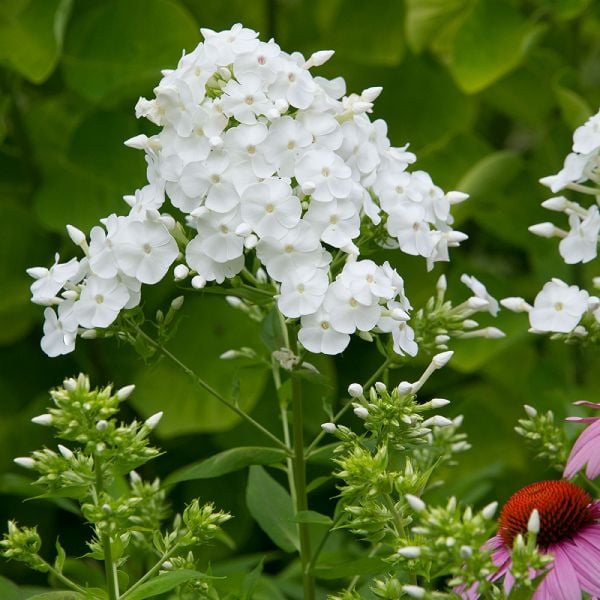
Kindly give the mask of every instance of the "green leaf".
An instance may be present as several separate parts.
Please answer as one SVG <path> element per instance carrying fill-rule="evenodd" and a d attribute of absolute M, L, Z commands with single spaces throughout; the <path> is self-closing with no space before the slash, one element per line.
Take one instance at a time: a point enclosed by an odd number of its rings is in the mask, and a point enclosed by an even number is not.
<path fill-rule="evenodd" d="M 285 459 L 286 453 L 282 450 L 276 448 L 260 447 L 239 447 L 227 450 L 201 461 L 179 469 L 170 475 L 165 481 L 165 485 L 171 485 L 184 481 L 214 478 L 235 471 L 239 470 L 251 465 L 267 465 L 277 463 Z"/>
<path fill-rule="evenodd" d="M 57 555 L 55 560 L 54 567 L 59 573 L 62 573 L 66 558 L 66 553 L 64 549 L 57 538 L 55 545 L 57 551 Z"/>
<path fill-rule="evenodd" d="M 261 323 L 260 335 L 262 340 L 270 352 L 278 350 L 285 346 L 285 339 L 283 334 L 280 314 L 276 305 L 265 316 Z"/>
<path fill-rule="evenodd" d="M 85 595 L 81 593 L 72 591 L 53 591 L 51 592 L 43 593 L 35 596 L 31 596 L 28 600 L 88 600 L 92 597 L 96 598 L 98 596 L 92 596 Z"/>
<path fill-rule="evenodd" d="M 557 101 L 561 110 L 562 116 L 569 129 L 575 129 L 584 123 L 593 113 L 589 103 L 582 97 L 574 91 L 558 85 L 555 89 L 555 93 Z"/>
<path fill-rule="evenodd" d="M 252 600 L 254 596 L 255 589 L 260 580 L 261 575 L 263 570 L 264 562 L 264 556 L 253 570 L 244 578 L 242 585 L 242 591 L 241 600 Z"/>
<path fill-rule="evenodd" d="M 21 596 L 18 586 L 8 579 L 0 575 L 0 597 L 3 600 L 20 600 Z"/>
<path fill-rule="evenodd" d="M 92 102 L 107 100 L 113 103 L 125 97 L 133 97 L 157 84 L 160 77 L 160 70 L 169 67 L 175 67 L 183 49 L 192 50 L 199 41 L 198 27 L 194 20 L 179 3 L 168 0 L 112 0 L 95 4 L 90 10 L 82 11 L 79 18 L 70 27 L 65 43 L 64 64 L 65 79 L 70 88 Z"/>
<path fill-rule="evenodd" d="M 365 557 L 359 559 L 347 561 L 339 564 L 334 564 L 320 563 L 315 567 L 313 571 L 316 577 L 324 579 L 338 579 L 342 578 L 375 574 L 381 572 L 386 568 L 386 564 L 379 558 L 373 557 Z"/>
<path fill-rule="evenodd" d="M 61 53 L 63 36 L 71 8 L 72 0 L 32 0 L 26 3 L 21 3 L 19 8 L 13 12 L 0 11 L 0 61 L 6 62 L 24 77 L 33 83 L 39 84 L 46 80 L 54 71 Z"/>
<path fill-rule="evenodd" d="M 195 579 L 203 579 L 207 576 L 199 571 L 184 569 L 163 573 L 156 577 L 146 582 L 129 594 L 127 592 L 120 597 L 124 600 L 143 600 L 147 598 L 153 597 L 173 589 L 178 586 L 188 581 Z"/>
<path fill-rule="evenodd" d="M 287 552 L 293 552 L 299 549 L 297 526 L 293 523 L 295 516 L 291 498 L 287 490 L 276 481 L 260 466 L 251 466 L 246 491 L 246 502 L 250 513 L 264 531 L 278 547 Z"/>
<path fill-rule="evenodd" d="M 461 25 L 454 40 L 452 55 L 450 61 L 450 69 L 461 88 L 468 93 L 474 93 L 482 90 L 516 67 L 523 58 L 532 28 L 512 5 L 504 0 L 478 0 L 473 9 Z"/>
<path fill-rule="evenodd" d="M 318 525 L 331 526 L 333 523 L 332 519 L 328 516 L 315 511 L 309 510 L 297 512 L 293 522 L 300 523 L 305 523 Z"/>
<path fill-rule="evenodd" d="M 144 184 L 144 157 L 123 145 L 123 140 L 138 133 L 137 125 L 133 117 L 120 112 L 93 112 L 82 121 L 74 132 L 66 153 L 55 157 L 54 167 L 35 196 L 35 211 L 46 227 L 64 233 L 66 222 L 86 231 L 97 223 L 99 218 L 104 217 L 113 212 L 122 213 L 128 210 L 122 199 L 124 194 L 133 193 L 134 189 Z"/>
<path fill-rule="evenodd" d="M 520 156 L 513 152 L 509 151 L 499 151 L 485 157 L 473 165 L 473 166 L 463 177 L 456 187 L 476 199 L 490 193 L 490 191 L 497 191 L 510 182 L 516 175 L 522 167 L 523 162 Z"/>
<path fill-rule="evenodd" d="M 258 340 L 258 326 L 243 313 L 231 307 L 220 297 L 189 297 L 180 312 L 181 325 L 167 347 L 171 352 L 214 388 L 227 398 L 230 392 L 232 379 L 237 375 L 240 381 L 239 406 L 246 411 L 251 410 L 260 396 L 266 382 L 267 370 L 255 366 L 249 367 L 218 359 L 220 354 L 234 347 L 247 346 L 256 348 L 261 344 Z M 143 367 L 134 379 L 136 390 L 130 401 L 145 418 L 164 409 L 164 415 L 156 430 L 158 435 L 167 438 L 189 433 L 224 431 L 229 430 L 240 421 L 240 417 L 199 386 L 176 365 L 165 358 L 150 369 Z M 167 399 L 171 404 L 171 408 L 164 406 Z"/>
<path fill-rule="evenodd" d="M 406 0 L 405 32 L 407 43 L 413 51 L 419 52 L 426 48 L 433 38 L 437 37 L 441 31 L 448 27 L 454 19 L 460 17 L 464 9 L 468 4 L 468 0 Z"/>

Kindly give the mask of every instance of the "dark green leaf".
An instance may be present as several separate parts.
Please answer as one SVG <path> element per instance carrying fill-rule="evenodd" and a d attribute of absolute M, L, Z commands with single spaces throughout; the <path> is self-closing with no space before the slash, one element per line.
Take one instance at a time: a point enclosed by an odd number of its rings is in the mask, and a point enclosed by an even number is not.
<path fill-rule="evenodd" d="M 16 584 L 4 577 L 0 575 L 0 597 L 3 600 L 20 600 L 21 596 L 19 589 Z"/>
<path fill-rule="evenodd" d="M 517 66 L 523 58 L 528 40 L 528 35 L 532 32 L 532 28 L 512 5 L 504 0 L 477 0 L 473 9 L 461 25 L 454 40 L 450 68 L 458 84 L 468 93 L 478 92 L 486 87 Z"/>
<path fill-rule="evenodd" d="M 171 590 L 180 585 L 188 581 L 205 578 L 204 574 L 197 571 L 185 569 L 162 573 L 159 576 L 144 583 L 132 592 L 130 594 L 126 593 L 122 596 L 123 600 L 143 600 L 147 598 L 153 597 Z"/>
<path fill-rule="evenodd" d="M 64 69 L 67 84 L 80 95 L 93 102 L 104 100 L 114 103 L 118 98 L 138 96 L 141 91 L 157 84 L 161 69 L 175 67 L 183 49 L 192 50 L 199 41 L 198 26 L 186 10 L 178 3 L 168 0 L 112 0 L 95 4 L 91 10 L 81 12 L 80 18 L 73 23 L 65 42 Z"/>
<path fill-rule="evenodd" d="M 379 558 L 373 557 L 367 557 L 359 559 L 347 561 L 338 564 L 333 564 L 321 563 L 316 566 L 313 573 L 318 577 L 324 579 L 338 579 L 342 578 L 375 574 L 381 572 L 386 568 L 386 564 Z"/>
<path fill-rule="evenodd" d="M 240 380 L 240 408 L 250 411 L 262 393 L 267 373 L 264 368 L 245 368 L 234 361 L 220 360 L 219 355 L 229 349 L 241 346 L 255 347 L 259 345 L 257 325 L 244 314 L 228 305 L 223 299 L 214 297 L 189 297 L 181 310 L 182 325 L 167 346 L 170 351 L 226 398 L 230 391 L 232 378 L 237 374 Z M 170 361 L 164 359 L 151 369 L 143 369 L 135 379 L 136 393 L 129 399 L 145 418 L 163 409 L 165 413 L 156 430 L 159 436 L 168 437 L 203 431 L 226 431 L 239 422 L 240 417 L 195 383 L 191 377 Z M 171 408 L 165 406 L 166 399 L 172 402 Z"/>
<path fill-rule="evenodd" d="M 239 447 L 227 450 L 204 460 L 184 467 L 171 474 L 165 481 L 165 485 L 172 485 L 179 482 L 197 479 L 208 479 L 220 476 L 253 465 L 267 465 L 280 462 L 287 456 L 283 450 L 265 447 Z"/>
<path fill-rule="evenodd" d="M 420 52 L 429 45 L 432 39 L 439 35 L 441 31 L 450 25 L 454 19 L 460 17 L 464 9 L 468 4 L 468 0 L 407 0 L 406 7 L 405 27 L 407 43 L 413 51 Z"/>
<path fill-rule="evenodd" d="M 574 91 L 558 85 L 555 89 L 556 98 L 562 113 L 563 119 L 570 129 L 575 129 L 584 123 L 593 113 L 589 103 L 581 96 Z"/>
<path fill-rule="evenodd" d="M 299 523 L 305 523 L 318 525 L 331 526 L 333 523 L 332 519 L 328 516 L 311 510 L 305 510 L 297 513 L 295 519 L 294 517 L 294 522 Z"/>
<path fill-rule="evenodd" d="M 260 579 L 263 570 L 264 556 L 258 564 L 244 579 L 242 586 L 242 591 L 241 600 L 252 600 L 254 596 L 255 589 Z"/>
<path fill-rule="evenodd" d="M 7 62 L 14 69 L 30 81 L 34 83 L 40 83 L 46 80 L 51 74 L 56 66 L 61 52 L 63 36 L 66 24 L 71 9 L 72 0 L 32 0 L 26 3 L 21 3 L 20 9 L 10 13 L 4 11 L 0 12 L 0 60 Z"/>
<path fill-rule="evenodd" d="M 298 550 L 299 546 L 297 527 L 293 522 L 295 516 L 291 498 L 288 492 L 260 466 L 251 466 L 246 491 L 246 502 L 250 513 L 275 544 L 288 553 Z"/>
<path fill-rule="evenodd" d="M 31 596 L 28 600 L 88 600 L 92 597 L 95 598 L 98 596 L 91 596 L 85 595 L 81 593 L 72 591 L 54 591 L 45 593 L 33 596 Z"/>
<path fill-rule="evenodd" d="M 54 567 L 59 573 L 62 573 L 66 558 L 66 554 L 64 549 L 57 538 L 55 546 L 57 551 L 57 555 L 55 560 Z"/>

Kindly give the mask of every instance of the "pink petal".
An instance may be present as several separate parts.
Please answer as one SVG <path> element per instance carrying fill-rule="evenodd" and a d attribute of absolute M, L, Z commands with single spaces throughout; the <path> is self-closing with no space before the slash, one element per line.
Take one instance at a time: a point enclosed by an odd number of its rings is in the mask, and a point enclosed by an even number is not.
<path fill-rule="evenodd" d="M 574 405 L 581 406 L 587 406 L 596 409 L 600 409 L 600 403 L 593 403 L 585 400 L 581 400 L 573 403 Z"/>
<path fill-rule="evenodd" d="M 600 573 L 597 566 L 600 565 L 600 551 L 587 541 L 584 535 L 575 535 L 573 543 L 569 545 L 569 554 L 572 559 L 572 563 L 578 575 L 581 587 L 590 594 L 596 595 L 600 595 Z"/>
<path fill-rule="evenodd" d="M 581 600 L 581 591 L 577 574 L 570 560 L 561 543 L 548 547 L 548 553 L 553 554 L 555 558 L 553 565 L 550 571 L 534 594 L 533 600 Z"/>

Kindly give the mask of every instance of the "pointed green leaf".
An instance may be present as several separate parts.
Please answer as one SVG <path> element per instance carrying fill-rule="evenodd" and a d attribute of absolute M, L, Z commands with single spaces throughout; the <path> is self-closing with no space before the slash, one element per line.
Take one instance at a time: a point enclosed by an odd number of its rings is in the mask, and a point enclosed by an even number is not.
<path fill-rule="evenodd" d="M 0 597 L 4 600 L 20 600 L 21 596 L 18 586 L 8 579 L 0 575 Z"/>
<path fill-rule="evenodd" d="M 293 552 L 299 549 L 297 526 L 293 523 L 295 516 L 291 498 L 287 490 L 276 481 L 260 466 L 251 466 L 246 491 L 246 502 L 250 513 L 265 532 L 277 546 L 287 552 Z"/>
<path fill-rule="evenodd" d="M 205 578 L 205 574 L 198 571 L 185 569 L 167 572 L 161 574 L 155 578 L 144 583 L 139 587 L 130 593 L 126 593 L 121 596 L 122 600 L 142 600 L 159 595 L 172 589 L 188 581 Z"/>
<path fill-rule="evenodd" d="M 480 91 L 516 67 L 522 60 L 532 28 L 512 4 L 503 0 L 477 0 L 473 9 L 461 25 L 454 40 L 450 69 L 461 88 L 468 93 L 474 93 Z"/>
<path fill-rule="evenodd" d="M 332 519 L 328 516 L 315 511 L 308 510 L 298 512 L 294 519 L 294 522 L 299 523 L 305 523 L 318 525 L 331 526 L 333 523 Z"/>
<path fill-rule="evenodd" d="M 286 453 L 280 449 L 264 447 L 240 447 L 227 450 L 201 461 L 182 468 L 171 474 L 165 481 L 165 485 L 171 485 L 184 481 L 199 479 L 209 479 L 242 469 L 251 465 L 267 465 L 277 463 L 285 459 Z"/>

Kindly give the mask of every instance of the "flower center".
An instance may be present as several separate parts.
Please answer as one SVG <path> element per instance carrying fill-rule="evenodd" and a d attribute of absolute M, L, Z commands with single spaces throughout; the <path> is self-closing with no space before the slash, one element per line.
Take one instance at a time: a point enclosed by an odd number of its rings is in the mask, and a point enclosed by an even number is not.
<path fill-rule="evenodd" d="M 329 177 L 330 173 L 330 169 L 327 167 L 323 167 L 321 171 L 322 176 L 325 177 Z"/>
<path fill-rule="evenodd" d="M 266 62 L 266 57 L 262 55 L 260 55 L 257 59 L 258 64 L 263 65 L 265 65 L 267 61 Z"/>
<path fill-rule="evenodd" d="M 330 327 L 330 325 L 328 321 L 322 321 L 321 324 L 321 328 L 324 330 L 328 330 Z"/>
<path fill-rule="evenodd" d="M 254 99 L 252 95 L 247 95 L 244 100 L 244 101 L 247 105 L 251 105 L 254 103 Z"/>
<path fill-rule="evenodd" d="M 149 254 L 152 252 L 152 248 L 150 244 L 148 243 L 146 243 L 142 246 L 144 253 Z"/>
<path fill-rule="evenodd" d="M 559 302 L 556 302 L 554 306 L 555 310 L 558 312 L 562 311 L 564 307 L 563 303 Z"/>
<path fill-rule="evenodd" d="M 582 489 L 567 481 L 542 481 L 527 486 L 513 495 L 504 506 L 500 515 L 498 533 L 507 547 L 512 548 L 514 538 L 519 534 L 526 534 L 528 521 L 533 510 L 537 509 L 540 516 L 540 530 L 536 540 L 541 549 L 570 538 L 583 527 L 593 522 L 595 517 L 594 512 L 590 505 L 592 501 L 592 497 Z"/>
<path fill-rule="evenodd" d="M 266 212 L 269 213 L 273 213 L 274 211 L 274 206 L 272 203 L 268 203 L 265 207 Z"/>
<path fill-rule="evenodd" d="M 104 298 L 102 294 L 98 294 L 95 296 L 95 300 L 97 304 L 101 304 L 104 302 Z"/>

